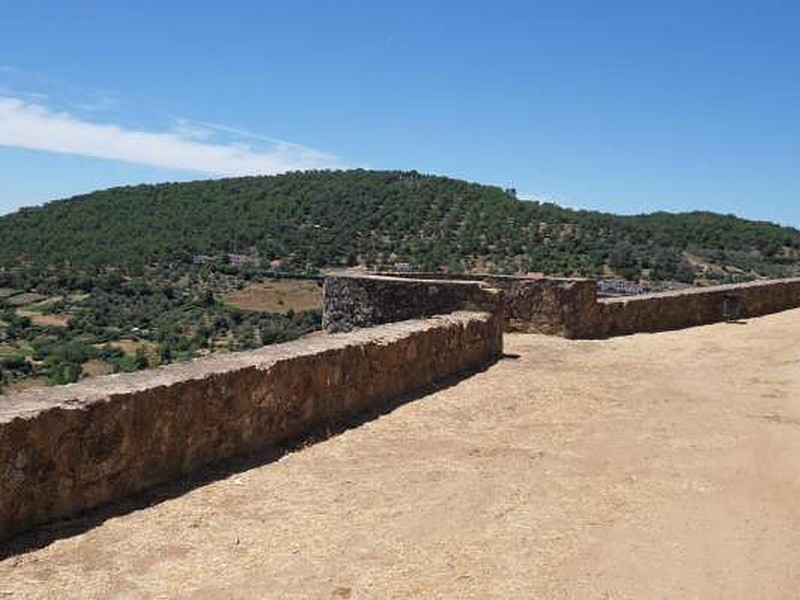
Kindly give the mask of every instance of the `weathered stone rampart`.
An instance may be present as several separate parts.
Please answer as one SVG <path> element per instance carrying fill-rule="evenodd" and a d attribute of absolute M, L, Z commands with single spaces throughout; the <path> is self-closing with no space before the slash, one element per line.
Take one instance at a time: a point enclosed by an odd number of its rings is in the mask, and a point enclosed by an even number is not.
<path fill-rule="evenodd" d="M 548 333 L 573 338 L 594 338 L 688 327 L 730 319 L 753 317 L 800 306 L 800 278 L 685 290 L 621 298 L 599 298 L 592 280 L 470 275 L 467 279 L 411 277 L 333 276 L 325 280 L 323 325 L 331 332 L 351 332 L 340 335 L 320 335 L 248 352 L 211 357 L 150 371 L 90 379 L 68 386 L 32 390 L 0 399 L 0 539 L 47 521 L 71 515 L 192 472 L 218 461 L 286 443 L 322 428 L 332 427 L 366 410 L 380 408 L 398 397 L 454 375 L 481 367 L 501 356 L 503 330 Z"/>
<path fill-rule="evenodd" d="M 325 278 L 323 289 L 323 312 L 322 325 L 325 330 L 334 333 L 416 318 L 421 318 L 463 310 L 490 312 L 502 318 L 503 304 L 503 293 L 478 280 L 472 281 L 437 279 L 422 279 L 368 275 L 336 275 Z"/>
<path fill-rule="evenodd" d="M 427 277 L 443 279 L 452 278 L 481 282 L 503 292 L 505 327 L 507 331 L 553 334 L 571 338 L 599 338 L 636 333 L 679 329 L 739 318 L 754 317 L 800 307 L 800 279 L 769 280 L 701 288 L 697 288 L 614 298 L 599 298 L 595 281 L 588 279 L 572 278 L 524 277 L 487 275 L 437 275 L 416 273 L 399 275 L 399 278 L 410 277 L 424 281 Z"/>
<path fill-rule="evenodd" d="M 321 335 L 247 352 L 212 357 L 150 371 L 101 377 L 62 387 L 32 390 L 0 399 L 0 539 L 42 523 L 88 509 L 197 470 L 224 459 L 278 445 L 337 424 L 363 411 L 379 408 L 398 397 L 461 372 L 473 370 L 492 362 L 502 353 L 502 320 L 497 312 L 460 312 L 419 320 L 408 320 L 342 335 Z"/>
<path fill-rule="evenodd" d="M 642 332 L 652 332 L 679 329 L 735 319 L 755 317 L 800 307 L 800 279 L 784 279 L 681 290 L 627 297 L 599 299 L 591 308 L 590 315 L 573 331 L 570 337 L 587 338 L 607 337 Z"/>
<path fill-rule="evenodd" d="M 591 310 L 597 299 L 596 285 L 594 280 L 574 278 L 512 277 L 489 276 L 483 280 L 488 284 L 503 291 L 506 330 L 513 332 L 536 333 L 574 337 L 574 332 L 579 331 L 587 326 L 586 320 L 591 318 Z"/>
<path fill-rule="evenodd" d="M 596 285 L 592 279 L 532 277 L 491 275 L 423 273 L 403 273 L 390 276 L 338 276 L 325 278 L 323 328 L 332 331 L 348 330 L 373 324 L 395 320 L 401 315 L 407 318 L 447 312 L 462 307 L 479 307 L 483 310 L 503 311 L 506 331 L 541 333 L 569 336 L 570 332 L 583 326 L 581 322 L 596 301 Z"/>

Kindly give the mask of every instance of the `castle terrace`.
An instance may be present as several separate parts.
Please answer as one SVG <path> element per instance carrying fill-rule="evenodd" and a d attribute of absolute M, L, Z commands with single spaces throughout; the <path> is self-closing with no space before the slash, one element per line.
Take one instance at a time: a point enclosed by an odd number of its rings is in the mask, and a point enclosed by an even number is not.
<path fill-rule="evenodd" d="M 15 598 L 370 598 L 709 598 L 714 599 L 793 598 L 800 587 L 800 503 L 800 428 L 800 310 L 671 332 L 591 340 L 570 340 L 555 336 L 508 334 L 505 341 L 506 358 L 477 374 L 405 404 L 387 414 L 327 440 L 244 470 L 211 471 L 201 485 L 170 484 L 130 504 L 120 503 L 64 523 L 56 523 L 10 541 L 0 565 L 0 595 Z"/>
<path fill-rule="evenodd" d="M 379 541 L 402 540 L 401 555 L 413 566 L 416 551 L 432 562 L 433 572 L 413 575 L 436 593 L 465 595 L 436 578 L 447 570 L 418 522 L 443 535 L 437 542 L 456 563 L 473 565 L 456 580 L 507 583 L 509 591 L 553 593 L 567 581 L 556 576 L 553 589 L 511 578 L 506 560 L 463 557 L 465 547 L 502 553 L 505 540 L 522 555 L 507 560 L 533 560 L 544 575 L 560 572 L 552 562 L 536 563 L 568 537 L 592 557 L 590 524 L 599 528 L 636 516 L 660 535 L 662 526 L 635 512 L 651 501 L 658 506 L 675 498 L 667 472 L 682 481 L 683 490 L 725 490 L 747 504 L 728 507 L 733 514 L 754 512 L 764 490 L 774 486 L 775 517 L 794 526 L 798 515 L 781 504 L 798 483 L 780 457 L 791 461 L 794 439 L 762 428 L 763 424 L 797 424 L 798 352 L 790 342 L 797 327 L 800 280 L 783 280 L 599 300 L 592 280 L 499 277 L 437 278 L 331 276 L 325 280 L 323 325 L 339 335 L 322 334 L 291 343 L 133 374 L 93 379 L 56 389 L 28 391 L 0 402 L 0 538 L 7 537 L 0 568 L 22 566 L 26 558 L 101 532 L 119 519 L 158 537 L 148 524 L 136 522 L 136 507 L 155 518 L 170 505 L 194 515 L 193 498 L 204 504 L 227 480 L 244 487 L 250 478 L 286 477 L 300 488 L 326 464 L 324 449 L 364 435 L 364 452 L 346 460 L 354 470 L 328 463 L 330 478 L 316 493 L 344 510 L 357 523 L 363 510 Z M 277 497 L 259 485 L 244 491 L 228 516 L 235 531 L 262 531 L 293 548 L 309 536 L 325 549 L 332 539 L 356 546 L 361 524 L 350 531 L 343 514 L 325 524 L 294 522 L 286 501 L 305 507 L 309 516 L 329 515 L 309 488 L 291 500 Z M 383 558 L 384 571 L 332 588 L 332 597 L 385 595 L 405 582 Z M 196 588 L 197 595 L 225 596 L 248 581 L 260 581 L 247 597 L 261 597 L 282 587 L 234 565 L 242 580 L 221 577 L 222 587 Z M 761 444 L 773 451 L 761 496 L 748 496 L 747 484 L 759 475 L 732 461 L 762 454 Z M 273 462 L 290 444 L 360 423 L 361 427 Z M 92 595 L 147 597 L 166 593 L 128 580 L 129 589 L 99 586 Z M 740 454 L 692 452 L 705 447 L 693 427 L 713 422 L 713 438 Z M 591 341 L 570 341 L 561 338 L 602 338 L 721 322 L 686 332 Z M 528 548 L 506 530 L 505 515 L 515 515 L 521 529 L 538 532 Z M 168 547 L 154 553 L 147 569 L 175 550 L 177 571 L 195 546 Z M 255 544 L 252 557 L 270 573 L 275 547 Z M 286 473 L 283 466 L 317 456 L 321 462 L 304 473 Z M 342 486 L 357 481 L 373 491 L 377 515 L 363 489 L 348 497 Z M 380 438 L 381 451 L 370 442 L 370 434 L 396 422 L 401 426 Z M 11 588 L 26 597 L 51 590 L 51 577 L 43 588 Z M 675 519 L 688 519 L 680 503 L 663 508 Z M 298 595 L 327 597 L 316 581 Z M 368 419 L 415 397 L 415 401 L 371 423 Z M 388 535 L 371 516 L 381 515 L 396 527 Z M 763 542 L 746 529 L 741 538 L 755 549 Z M 730 542 L 712 521 L 705 534 Z M 381 549 L 365 541 L 358 551 L 377 556 Z M 620 579 L 606 590 L 614 598 L 615 586 L 631 587 L 632 581 Z M 201 540 L 193 541 L 202 556 L 214 554 Z M 780 538 L 765 553 L 786 552 Z M 289 516 L 285 523 L 272 520 L 272 509 Z M 626 452 L 644 462 L 628 469 Z M 507 334 L 505 356 L 503 330 L 551 335 Z M 784 314 L 747 321 L 742 319 L 780 311 Z M 685 462 L 695 478 L 681 480 Z M 587 566 L 577 556 L 574 576 Z M 258 522 L 236 524 L 236 514 Z M 394 472 L 403 489 L 386 480 Z M 393 500 L 377 491 L 393 488 Z M 542 504 L 541 517 L 528 512 Z"/>

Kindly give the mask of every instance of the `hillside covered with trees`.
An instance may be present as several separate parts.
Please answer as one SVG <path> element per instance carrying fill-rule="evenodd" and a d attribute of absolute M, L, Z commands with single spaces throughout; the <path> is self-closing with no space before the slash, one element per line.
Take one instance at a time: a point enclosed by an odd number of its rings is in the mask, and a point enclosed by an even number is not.
<path fill-rule="evenodd" d="M 410 172 L 318 172 L 109 189 L 0 217 L 0 393 L 34 385 L 70 383 L 87 376 L 144 369 L 214 353 L 236 351 L 297 338 L 319 329 L 321 301 L 319 274 L 322 268 L 362 265 L 375 269 L 523 272 L 622 278 L 658 287 L 733 281 L 797 273 L 800 231 L 708 213 L 664 214 L 625 217 L 518 200 L 512 191 Z"/>
<path fill-rule="evenodd" d="M 552 204 L 518 200 L 513 191 L 412 172 L 349 171 L 292 173 L 268 177 L 253 177 L 115 188 L 22 210 L 0 218 L 0 266 L 56 267 L 89 271 L 111 265 L 134 274 L 155 263 L 192 262 L 198 255 L 243 254 L 288 271 L 361 264 L 373 268 L 389 268 L 401 262 L 419 270 L 482 271 L 513 273 L 533 271 L 559 275 L 616 276 L 632 280 L 693 282 L 697 279 L 725 281 L 764 276 L 781 276 L 797 272 L 800 253 L 800 233 L 796 229 L 709 213 L 619 216 L 597 212 L 569 210 Z"/>
<path fill-rule="evenodd" d="M 0 395 L 8 387 L 17 388 L 43 384 L 54 385 L 74 382 L 84 376 L 139 370 L 214 353 L 244 350 L 294 339 L 320 328 L 320 291 L 318 281 L 287 280 L 273 281 L 260 269 L 251 265 L 241 267 L 211 263 L 195 265 L 178 263 L 170 266 L 148 267 L 142 276 L 123 276 L 112 271 L 91 276 L 24 268 L 0 271 Z"/>

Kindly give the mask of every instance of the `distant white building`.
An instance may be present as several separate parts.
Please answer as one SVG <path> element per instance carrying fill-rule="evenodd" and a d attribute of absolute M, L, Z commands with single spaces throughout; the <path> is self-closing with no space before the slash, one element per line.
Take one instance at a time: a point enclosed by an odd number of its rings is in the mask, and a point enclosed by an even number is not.
<path fill-rule="evenodd" d="M 235 266 L 254 265 L 259 265 L 259 259 L 251 256 L 242 254 L 228 253 L 228 257 L 230 264 Z"/>

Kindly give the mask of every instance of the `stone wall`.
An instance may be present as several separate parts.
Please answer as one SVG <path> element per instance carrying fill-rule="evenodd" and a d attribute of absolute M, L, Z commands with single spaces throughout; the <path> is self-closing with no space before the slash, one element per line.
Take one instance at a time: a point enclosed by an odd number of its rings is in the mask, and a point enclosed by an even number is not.
<path fill-rule="evenodd" d="M 322 328 L 331 333 L 344 332 L 376 325 L 448 313 L 459 310 L 483 311 L 502 315 L 503 305 L 502 293 L 479 281 L 462 281 L 438 279 L 422 279 L 368 275 L 337 275 L 325 277 L 323 289 L 323 307 Z"/>
<path fill-rule="evenodd" d="M 598 298 L 593 280 L 471 275 L 470 280 L 416 277 L 340 276 L 325 278 L 323 323 L 329 331 L 356 331 L 343 335 L 319 335 L 250 352 L 216 356 L 150 371 L 89 379 L 70 386 L 38 389 L 0 398 L 0 539 L 39 524 L 99 505 L 192 472 L 220 460 L 277 445 L 338 424 L 366 410 L 378 408 L 400 396 L 453 375 L 484 366 L 501 355 L 503 330 L 550 333 L 572 338 L 592 338 L 682 328 L 736 318 L 753 317 L 800 306 L 800 278 L 696 289 L 622 298 Z"/>
<path fill-rule="evenodd" d="M 754 317 L 794 308 L 800 307 L 800 279 L 771 280 L 614 298 L 598 298 L 596 282 L 590 279 L 480 275 L 445 275 L 416 273 L 399 275 L 398 278 L 412 277 L 423 281 L 427 278 L 452 278 L 481 282 L 503 292 L 505 327 L 507 331 L 561 335 L 568 338 L 599 338 L 636 333 L 679 329 L 718 322 L 728 319 Z"/>
<path fill-rule="evenodd" d="M 330 331 L 348 330 L 372 324 L 445 312 L 461 307 L 479 307 L 483 310 L 500 310 L 497 304 L 502 300 L 506 331 L 553 334 L 571 337 L 571 332 L 585 327 L 583 320 L 589 316 L 597 298 L 595 282 L 591 279 L 431 273 L 403 273 L 390 276 L 338 276 L 326 278 L 324 297 L 323 327 Z M 502 297 L 495 292 L 486 293 L 490 290 L 500 290 Z"/>
<path fill-rule="evenodd" d="M 739 318 L 755 317 L 790 309 L 800 307 L 800 279 L 785 279 L 673 291 L 628 297 L 599 299 L 592 308 L 590 314 L 578 324 L 569 337 L 586 338 L 599 338 L 643 332 L 650 332 L 679 329 Z"/>
<path fill-rule="evenodd" d="M 212 357 L 150 371 L 88 379 L 69 386 L 38 389 L 0 398 L 0 539 L 44 522 L 70 515 L 181 476 L 221 460 L 287 442 L 321 428 L 333 426 L 365 410 L 378 408 L 400 396 L 461 372 L 473 370 L 494 361 L 502 352 L 502 321 L 498 313 L 458 312 L 423 320 L 404 321 L 342 335 L 319 335 L 254 351 Z"/>
<path fill-rule="evenodd" d="M 510 332 L 539 333 L 569 337 L 574 337 L 574 332 L 584 329 L 587 325 L 586 320 L 593 318 L 592 310 L 597 300 L 596 282 L 590 279 L 580 278 L 533 277 L 519 276 L 482 275 L 470 277 L 503 292 L 505 328 Z"/>
<path fill-rule="evenodd" d="M 596 283 L 592 280 L 586 279 L 503 277 L 491 276 L 484 281 L 503 291 L 505 302 L 504 310 L 506 330 L 512 332 L 537 333 L 574 337 L 576 332 L 585 328 L 587 319 L 592 319 L 592 307 L 596 304 L 597 298 Z"/>

